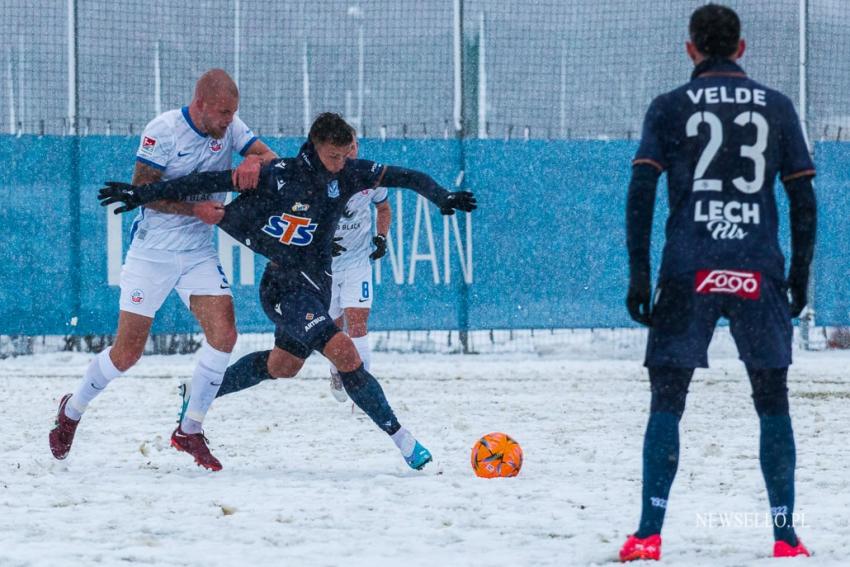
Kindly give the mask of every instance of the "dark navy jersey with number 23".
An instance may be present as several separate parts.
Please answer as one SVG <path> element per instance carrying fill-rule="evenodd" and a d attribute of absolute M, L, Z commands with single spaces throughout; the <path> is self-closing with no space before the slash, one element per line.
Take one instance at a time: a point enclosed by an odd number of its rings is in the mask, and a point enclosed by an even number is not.
<path fill-rule="evenodd" d="M 669 209 L 661 274 L 662 278 L 708 269 L 744 269 L 758 271 L 779 279 L 784 279 L 784 259 L 778 243 L 778 219 L 774 192 L 777 175 L 784 181 L 815 173 L 794 106 L 787 97 L 748 78 L 739 66 L 730 61 L 708 61 L 697 67 L 690 82 L 655 99 L 648 110 L 634 164 L 647 163 L 667 172 Z"/>

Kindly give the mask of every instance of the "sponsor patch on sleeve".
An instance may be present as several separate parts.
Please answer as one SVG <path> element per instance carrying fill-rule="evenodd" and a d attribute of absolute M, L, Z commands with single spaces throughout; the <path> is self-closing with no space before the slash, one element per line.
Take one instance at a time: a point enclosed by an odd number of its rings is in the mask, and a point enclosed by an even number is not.
<path fill-rule="evenodd" d="M 157 143 L 156 139 L 148 136 L 144 136 L 142 140 L 141 146 L 139 152 L 146 155 L 152 155 L 156 147 Z"/>

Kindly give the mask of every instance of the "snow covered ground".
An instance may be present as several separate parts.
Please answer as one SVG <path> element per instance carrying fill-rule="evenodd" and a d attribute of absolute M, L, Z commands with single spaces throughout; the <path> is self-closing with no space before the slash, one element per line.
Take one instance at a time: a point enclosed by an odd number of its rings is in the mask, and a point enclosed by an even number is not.
<path fill-rule="evenodd" d="M 409 470 L 386 435 L 329 396 L 323 359 L 314 356 L 296 380 L 273 382 L 218 400 L 206 421 L 207 436 L 225 468 L 221 473 L 206 473 L 168 445 L 178 406 L 176 385 L 193 370 L 192 356 L 148 357 L 91 405 L 67 462 L 53 460 L 46 441 L 60 395 L 72 389 L 91 356 L 74 353 L 43 354 L 0 361 L 0 566 L 75 566 L 141 564 L 164 566 L 310 565 L 376 566 L 419 565 L 589 565 L 613 562 L 624 537 L 636 528 L 639 510 L 642 435 L 648 409 L 648 386 L 638 351 L 609 357 L 550 346 L 544 354 L 431 355 L 375 353 L 373 366 L 402 422 L 434 453 L 437 462 L 423 473 Z M 764 524 L 767 504 L 757 457 L 758 430 L 745 373 L 725 340 L 713 347 L 712 370 L 697 372 L 683 423 L 681 463 L 664 532 L 663 562 L 668 565 L 773 565 L 771 530 Z M 849 565 L 850 556 L 850 352 L 797 353 L 791 373 L 792 411 L 798 444 L 797 505 L 799 532 L 816 557 L 785 561 L 781 564 Z M 491 431 L 506 431 L 523 445 L 526 464 L 517 479 L 476 479 L 469 466 L 469 451 L 476 438 Z"/>

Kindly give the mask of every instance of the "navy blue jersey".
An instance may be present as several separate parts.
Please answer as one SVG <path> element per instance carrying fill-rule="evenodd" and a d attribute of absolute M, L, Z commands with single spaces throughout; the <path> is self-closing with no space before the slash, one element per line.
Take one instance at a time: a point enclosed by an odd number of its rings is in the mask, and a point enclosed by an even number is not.
<path fill-rule="evenodd" d="M 787 97 L 748 78 L 739 66 L 728 60 L 708 60 L 696 67 L 690 82 L 655 99 L 646 114 L 641 141 L 633 164 L 647 163 L 667 172 L 669 213 L 661 272 L 661 278 L 708 269 L 744 269 L 762 272 L 776 278 L 784 279 L 784 258 L 778 243 L 778 221 L 774 190 L 777 176 L 786 181 L 801 176 L 814 175 L 814 169 L 794 106 Z"/>
<path fill-rule="evenodd" d="M 331 244 L 340 218 L 350 197 L 365 188 L 377 187 L 385 170 L 384 165 L 365 160 L 348 160 L 342 171 L 333 176 L 322 167 L 313 167 L 318 157 L 303 151 L 298 157 L 275 160 L 262 170 L 258 189 L 241 194 L 225 207 L 225 216 L 218 226 L 223 230 L 256 252 L 268 258 L 283 268 L 291 267 L 295 275 L 301 272 L 316 283 L 331 274 Z"/>
<path fill-rule="evenodd" d="M 306 143 L 297 157 L 276 159 L 262 169 L 257 189 L 240 193 L 225 209 L 225 213 L 219 227 L 252 250 L 268 258 L 276 264 L 278 277 L 322 290 L 329 284 L 332 260 L 332 243 L 339 220 L 350 197 L 362 190 L 386 183 L 415 190 L 441 207 L 445 207 L 449 193 L 426 175 L 419 172 L 363 160 L 347 160 L 342 170 L 334 175 L 325 169 L 311 144 Z M 233 190 L 230 171 L 210 173 L 198 173 L 172 180 L 147 185 L 142 193 L 144 202 L 162 199 L 180 200 L 190 195 L 208 194 Z"/>

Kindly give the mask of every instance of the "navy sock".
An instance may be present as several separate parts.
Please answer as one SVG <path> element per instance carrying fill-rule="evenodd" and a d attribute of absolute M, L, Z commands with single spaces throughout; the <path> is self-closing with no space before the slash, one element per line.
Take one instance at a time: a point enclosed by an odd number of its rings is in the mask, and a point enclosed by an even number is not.
<path fill-rule="evenodd" d="M 760 421 L 760 463 L 767 490 L 775 540 L 782 540 L 795 547 L 798 543 L 793 523 L 794 500 L 795 496 L 794 479 L 796 460 L 795 444 L 789 409 L 787 382 L 787 368 L 760 369 L 747 367 L 753 391 L 754 404 Z"/>
<path fill-rule="evenodd" d="M 679 451 L 679 415 L 667 412 L 651 412 L 645 435 L 643 451 L 643 475 L 642 508 L 640 523 L 636 537 L 643 538 L 661 532 L 669 493 L 678 467 Z"/>
<path fill-rule="evenodd" d="M 796 459 L 795 445 L 790 415 L 762 415 L 760 419 L 760 462 L 767 489 L 771 512 L 775 540 L 782 540 L 793 546 L 797 546 L 797 539 L 793 525 L 794 496 L 794 475 Z"/>
<path fill-rule="evenodd" d="M 222 384 L 218 391 L 216 398 L 221 396 L 249 388 L 258 384 L 263 381 L 274 378 L 269 374 L 267 364 L 271 350 L 253 352 L 243 357 L 227 368 L 222 380 Z"/>
<path fill-rule="evenodd" d="M 344 387 L 351 400 L 370 417 L 377 426 L 389 435 L 396 433 L 401 427 L 389 404 L 379 383 L 362 365 L 352 372 L 338 372 Z"/>

